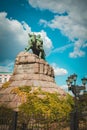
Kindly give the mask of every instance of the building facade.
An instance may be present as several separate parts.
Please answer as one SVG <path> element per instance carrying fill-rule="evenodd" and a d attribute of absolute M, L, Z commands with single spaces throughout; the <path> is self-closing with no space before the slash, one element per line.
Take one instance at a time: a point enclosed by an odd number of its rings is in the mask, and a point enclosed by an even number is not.
<path fill-rule="evenodd" d="M 2 84 L 8 81 L 9 81 L 10 78 L 12 74 L 11 72 L 0 72 L 0 86 L 1 88 Z"/>

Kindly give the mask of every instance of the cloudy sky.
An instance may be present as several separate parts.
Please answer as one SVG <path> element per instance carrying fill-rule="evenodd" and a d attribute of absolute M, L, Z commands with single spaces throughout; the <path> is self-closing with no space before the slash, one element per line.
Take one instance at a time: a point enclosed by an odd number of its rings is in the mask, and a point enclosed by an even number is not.
<path fill-rule="evenodd" d="M 74 73 L 78 74 L 78 83 L 81 83 L 80 79 L 85 76 L 87 77 L 87 0 L 43 0 L 45 1 L 39 0 L 4 0 L 0 1 L 0 72 L 7 71 L 13 71 L 14 62 L 15 58 L 19 52 L 24 51 L 24 49 L 27 45 L 28 41 L 28 32 L 32 33 L 33 32 L 37 34 L 40 33 L 43 39 L 44 43 L 44 47 L 46 54 L 46 60 L 49 64 L 53 66 L 55 73 L 55 79 L 57 84 L 65 89 L 66 87 L 66 80 L 68 76 Z"/>

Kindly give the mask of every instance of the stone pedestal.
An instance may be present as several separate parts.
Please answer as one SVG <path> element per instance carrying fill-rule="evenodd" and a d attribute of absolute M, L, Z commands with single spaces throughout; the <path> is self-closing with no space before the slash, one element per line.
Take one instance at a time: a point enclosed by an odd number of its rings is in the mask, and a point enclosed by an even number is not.
<path fill-rule="evenodd" d="M 30 86 L 45 87 L 49 87 L 47 86 L 52 87 L 53 85 L 54 83 L 55 85 L 54 76 L 54 71 L 52 67 L 45 61 L 37 56 L 37 55 L 27 52 L 23 52 L 19 53 L 15 61 L 14 70 L 13 74 L 10 80 L 11 81 L 11 85 L 9 86 L 23 86 L 25 85 Z"/>
<path fill-rule="evenodd" d="M 65 91 L 58 86 L 56 85 L 55 80 L 54 71 L 52 67 L 45 61 L 44 60 L 39 58 L 37 55 L 27 52 L 20 52 L 17 56 L 15 60 L 14 70 L 9 82 L 10 82 L 9 86 L 6 88 L 2 88 L 0 91 L 0 104 L 4 104 L 13 108 L 18 108 L 18 106 L 22 103 L 22 99 L 20 95 L 19 97 L 16 93 L 12 93 L 12 91 L 14 88 L 27 86 L 32 88 L 32 90 L 33 90 L 39 87 L 44 91 L 52 93 L 56 92 L 60 94 L 61 96 L 65 96 L 66 95 Z"/>

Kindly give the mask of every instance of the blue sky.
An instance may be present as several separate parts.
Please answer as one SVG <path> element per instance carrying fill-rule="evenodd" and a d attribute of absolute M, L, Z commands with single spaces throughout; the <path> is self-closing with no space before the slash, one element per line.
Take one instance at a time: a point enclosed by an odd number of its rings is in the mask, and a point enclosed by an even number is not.
<path fill-rule="evenodd" d="M 15 58 L 20 51 L 24 51 L 24 49 L 27 45 L 28 41 L 28 32 L 32 33 L 33 32 L 37 34 L 40 33 L 43 39 L 44 43 L 44 47 L 46 54 L 46 60 L 49 64 L 53 66 L 55 73 L 55 79 L 57 84 L 63 88 L 66 89 L 66 80 L 68 76 L 74 73 L 78 74 L 78 82 L 80 85 L 80 79 L 85 76 L 87 77 L 87 6 L 87 1 L 85 0 L 61 0 L 63 1 L 57 0 L 43 0 L 45 1 L 39 0 L 4 0 L 0 1 L 0 71 L 13 71 L 14 62 Z"/>

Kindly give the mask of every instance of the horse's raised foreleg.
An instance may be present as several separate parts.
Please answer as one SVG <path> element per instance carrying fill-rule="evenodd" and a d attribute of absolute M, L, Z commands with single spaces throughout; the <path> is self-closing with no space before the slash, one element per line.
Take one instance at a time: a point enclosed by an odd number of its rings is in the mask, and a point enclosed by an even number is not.
<path fill-rule="evenodd" d="M 31 46 L 27 46 L 25 49 L 25 51 L 29 51 L 31 48 Z"/>

